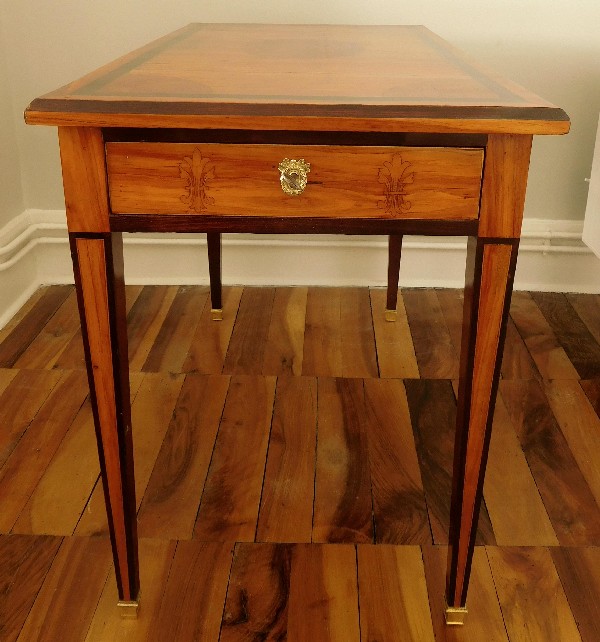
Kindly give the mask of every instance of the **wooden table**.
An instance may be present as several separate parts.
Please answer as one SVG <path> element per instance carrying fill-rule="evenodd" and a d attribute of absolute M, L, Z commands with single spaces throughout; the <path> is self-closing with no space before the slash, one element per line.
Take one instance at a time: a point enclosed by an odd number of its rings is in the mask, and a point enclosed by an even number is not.
<path fill-rule="evenodd" d="M 468 245 L 446 599 L 448 624 L 463 621 L 504 337 L 518 249 L 532 135 L 567 133 L 570 124 L 566 113 L 514 84 L 487 73 L 422 26 L 215 25 L 192 24 L 124 57 L 67 86 L 33 101 L 25 115 L 27 123 L 58 126 L 68 225 L 120 603 L 125 611 L 136 613 L 140 588 L 139 581 L 123 270 L 122 232 L 224 232 L 467 235 Z"/>

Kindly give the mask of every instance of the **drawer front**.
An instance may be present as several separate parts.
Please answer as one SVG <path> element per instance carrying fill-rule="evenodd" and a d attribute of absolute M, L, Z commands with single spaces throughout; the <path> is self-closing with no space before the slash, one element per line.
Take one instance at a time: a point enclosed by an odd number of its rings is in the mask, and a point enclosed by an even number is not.
<path fill-rule="evenodd" d="M 466 220 L 478 218 L 483 149 L 399 147 L 323 146 L 160 143 L 118 143 L 106 144 L 108 178 L 111 208 L 114 213 L 175 215 L 179 214 L 302 217 L 343 217 Z M 281 164 L 285 160 L 306 162 L 309 168 L 298 165 L 286 168 Z M 286 193 L 285 186 L 301 193 Z M 306 186 L 302 186 L 302 176 L 305 171 Z"/>

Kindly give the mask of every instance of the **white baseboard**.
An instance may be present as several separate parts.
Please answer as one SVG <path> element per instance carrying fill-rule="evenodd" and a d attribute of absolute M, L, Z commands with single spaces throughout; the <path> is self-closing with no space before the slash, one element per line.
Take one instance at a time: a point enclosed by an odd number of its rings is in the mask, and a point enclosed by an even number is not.
<path fill-rule="evenodd" d="M 388 242 L 385 237 L 296 235 L 290 236 L 247 235 L 224 235 L 223 240 L 223 283 L 252 285 L 385 286 Z M 42 285 L 73 282 L 64 210 L 26 210 L 0 230 L 0 328 L 8 321 L 36 288 Z M 581 241 L 582 223 L 563 220 L 525 219 L 515 285 L 517 289 L 600 293 L 600 261 Z M 127 234 L 124 241 L 126 282 L 133 284 L 208 284 L 205 235 L 149 234 Z M 462 287 L 464 280 L 465 238 L 407 237 L 404 242 L 400 284 L 405 287 Z"/>

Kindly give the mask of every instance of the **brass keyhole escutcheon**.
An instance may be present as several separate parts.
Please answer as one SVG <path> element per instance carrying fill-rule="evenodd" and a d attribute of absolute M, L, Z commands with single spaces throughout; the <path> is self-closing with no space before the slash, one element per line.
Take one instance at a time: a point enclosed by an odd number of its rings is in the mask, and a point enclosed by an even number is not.
<path fill-rule="evenodd" d="M 284 192 L 290 195 L 298 195 L 302 194 L 307 184 L 307 176 L 310 171 L 310 164 L 305 162 L 304 159 L 291 159 L 285 158 L 279 164 L 278 168 L 280 172 L 280 180 L 281 186 Z"/>

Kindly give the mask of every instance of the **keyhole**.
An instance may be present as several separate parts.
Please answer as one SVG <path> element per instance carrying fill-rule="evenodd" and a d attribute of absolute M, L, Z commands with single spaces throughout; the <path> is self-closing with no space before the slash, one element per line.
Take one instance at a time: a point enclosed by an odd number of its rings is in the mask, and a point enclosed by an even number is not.
<path fill-rule="evenodd" d="M 286 184 L 292 189 L 297 190 L 301 189 L 299 178 L 299 173 L 295 171 L 291 171 L 283 174 L 283 178 Z"/>

